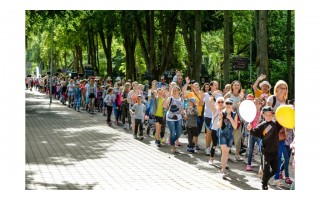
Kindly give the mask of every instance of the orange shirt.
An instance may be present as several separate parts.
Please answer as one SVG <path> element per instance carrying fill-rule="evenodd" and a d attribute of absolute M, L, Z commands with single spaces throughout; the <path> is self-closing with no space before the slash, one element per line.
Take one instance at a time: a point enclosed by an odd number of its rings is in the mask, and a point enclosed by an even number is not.
<path fill-rule="evenodd" d="M 189 98 L 194 97 L 196 100 L 196 104 L 198 111 L 198 116 L 202 116 L 202 114 L 203 106 L 199 106 L 200 100 L 200 99 L 199 95 L 197 95 L 193 92 L 189 92 L 187 96 L 187 98 Z"/>
<path fill-rule="evenodd" d="M 261 90 L 257 89 L 255 93 L 255 98 L 260 98 L 260 97 L 263 93 Z M 269 91 L 268 96 L 270 96 L 271 95 Z"/>

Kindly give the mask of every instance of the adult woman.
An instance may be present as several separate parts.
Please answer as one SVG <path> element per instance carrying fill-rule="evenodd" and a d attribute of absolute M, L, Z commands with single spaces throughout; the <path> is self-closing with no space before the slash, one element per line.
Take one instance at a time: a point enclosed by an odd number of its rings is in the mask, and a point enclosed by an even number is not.
<path fill-rule="evenodd" d="M 129 125 L 131 128 L 131 116 L 129 111 L 130 107 L 129 106 L 128 95 L 130 91 L 131 85 L 128 81 L 126 84 L 125 82 L 124 89 L 122 95 L 122 120 L 123 128 L 126 129 L 127 127 L 125 123 L 125 119 L 127 116 Z"/>
<path fill-rule="evenodd" d="M 90 80 L 89 84 L 86 85 L 86 97 L 88 100 L 88 107 L 89 109 L 88 108 L 89 113 L 93 114 L 95 109 L 95 96 L 97 89 L 94 81 L 94 77 L 91 77 Z"/>
<path fill-rule="evenodd" d="M 230 98 L 233 102 L 233 111 L 237 113 L 238 113 L 239 105 L 241 101 L 242 99 L 243 101 L 243 95 L 245 94 L 241 94 L 241 83 L 238 81 L 236 80 L 231 83 L 231 91 L 227 93 L 224 97 L 225 99 Z M 240 126 L 237 126 L 233 132 L 234 142 L 236 148 L 235 157 L 236 161 L 243 161 L 243 159 L 240 155 L 241 143 L 241 136 Z"/>
<path fill-rule="evenodd" d="M 177 86 L 173 86 L 171 94 L 171 97 L 168 98 L 164 104 L 164 106 L 167 110 L 166 117 L 166 121 L 170 131 L 170 144 L 172 147 L 171 152 L 174 153 L 176 152 L 175 141 L 180 137 L 182 130 L 182 114 L 184 114 L 184 109 L 183 111 L 184 104 L 182 99 L 180 96 L 180 88 Z"/>
<path fill-rule="evenodd" d="M 268 96 L 272 95 L 270 93 L 271 86 L 268 81 L 264 81 L 259 84 L 259 85 L 261 89 L 260 91 L 257 86 L 258 86 L 258 83 L 266 78 L 266 75 L 262 74 L 257 78 L 257 79 L 253 85 L 253 87 L 252 85 L 254 91 L 255 97 L 255 98 L 259 98 L 262 94 L 267 94 Z"/>
<path fill-rule="evenodd" d="M 280 80 L 275 84 L 274 91 L 274 95 L 270 96 L 269 97 L 267 100 L 267 105 L 273 107 L 273 108 L 276 113 L 277 108 L 281 105 L 285 105 L 286 103 L 287 98 L 288 94 L 288 86 L 286 82 L 282 80 Z M 283 185 L 280 181 L 280 174 L 281 160 L 284 148 L 285 142 L 285 140 L 280 141 L 279 139 L 278 158 L 278 169 L 274 177 L 274 183 L 272 184 L 279 186 L 283 186 Z M 284 127 L 283 130 L 278 131 L 284 131 Z"/>
<path fill-rule="evenodd" d="M 215 106 L 215 102 L 217 97 L 220 96 L 222 96 L 222 92 L 219 90 L 218 89 L 218 82 L 216 81 L 211 81 L 209 85 L 210 91 L 206 91 L 204 94 L 203 100 L 204 102 L 204 113 L 203 111 L 205 129 L 206 131 L 206 135 L 205 139 L 206 141 L 206 145 L 205 154 L 209 156 L 210 154 L 210 146 L 212 138 L 212 132 L 210 129 L 212 118 L 213 113 L 212 106 Z M 205 87 L 207 86 L 203 86 L 203 89 L 207 88 Z"/>
<path fill-rule="evenodd" d="M 75 86 L 73 80 L 74 79 L 70 79 L 69 84 L 67 87 L 68 101 L 68 107 L 73 107 L 74 94 L 74 90 Z"/>
<path fill-rule="evenodd" d="M 229 92 L 231 91 L 231 84 L 226 84 L 223 90 L 223 95 L 225 95 Z"/>
<path fill-rule="evenodd" d="M 227 98 L 225 101 L 225 110 L 219 113 L 219 118 L 217 126 L 220 128 L 219 139 L 221 149 L 222 153 L 221 158 L 221 169 L 222 177 L 225 178 L 228 174 L 228 172 L 226 172 L 226 168 L 229 155 L 230 148 L 232 147 L 233 139 L 233 133 L 234 131 L 237 127 L 237 116 L 236 112 L 233 112 L 233 108 L 232 107 L 234 103 L 233 102 L 231 98 Z"/>

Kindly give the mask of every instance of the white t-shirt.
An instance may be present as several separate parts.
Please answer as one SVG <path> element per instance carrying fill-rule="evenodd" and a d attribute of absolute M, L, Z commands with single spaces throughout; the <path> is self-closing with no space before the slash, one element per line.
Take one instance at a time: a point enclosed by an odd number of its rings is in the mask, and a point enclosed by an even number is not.
<path fill-rule="evenodd" d="M 217 130 L 218 128 L 219 113 L 219 112 L 217 109 L 215 113 L 212 112 L 212 118 L 211 125 L 212 123 L 211 130 Z"/>
<path fill-rule="evenodd" d="M 183 118 L 182 117 L 181 111 L 184 107 L 184 103 L 182 99 L 180 97 L 177 99 L 173 97 L 169 97 L 168 100 L 169 102 L 168 106 L 168 110 L 166 114 L 166 120 L 169 121 L 177 121 Z M 171 102 L 171 104 L 170 104 L 170 100 Z M 176 117 L 173 116 L 176 115 Z M 169 103 L 170 105 L 169 107 Z M 172 99 L 172 102 L 171 100 Z"/>
<path fill-rule="evenodd" d="M 212 110 L 210 106 L 209 105 L 209 100 L 211 96 L 210 97 L 210 93 L 209 95 L 207 91 L 204 95 L 203 100 L 205 104 L 204 111 L 204 117 L 211 118 L 212 118 Z M 214 101 L 212 102 L 213 106 L 215 106 L 215 102 Z"/>

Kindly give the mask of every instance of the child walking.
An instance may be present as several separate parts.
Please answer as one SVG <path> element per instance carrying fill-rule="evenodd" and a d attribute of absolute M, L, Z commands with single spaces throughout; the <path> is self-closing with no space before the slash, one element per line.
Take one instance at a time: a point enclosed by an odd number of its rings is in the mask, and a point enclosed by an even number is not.
<path fill-rule="evenodd" d="M 161 145 L 161 140 L 160 142 L 161 136 L 160 138 L 161 128 L 163 123 L 164 111 L 163 104 L 165 100 L 164 95 L 164 91 L 160 88 L 158 88 L 157 91 L 152 91 L 151 94 L 151 98 L 154 103 L 153 102 L 153 107 L 151 113 L 152 116 L 153 114 L 155 121 L 156 128 L 155 139 L 155 143 L 159 148 Z"/>
<path fill-rule="evenodd" d="M 197 136 L 197 124 L 198 110 L 196 106 L 196 99 L 193 97 L 192 97 L 188 99 L 188 106 L 186 109 L 186 115 L 184 115 L 184 119 L 186 120 L 186 125 L 185 123 L 187 133 L 188 135 L 188 146 L 187 151 L 191 153 L 194 153 L 195 149 L 195 144 L 193 141 L 193 137 Z"/>
<path fill-rule="evenodd" d="M 79 83 L 76 83 L 76 85 L 74 93 L 74 101 L 75 105 L 74 106 L 74 110 L 78 110 L 76 111 L 80 112 L 80 108 L 81 96 L 81 88 L 79 87 Z"/>
<path fill-rule="evenodd" d="M 130 112 L 134 117 L 135 122 L 134 133 L 134 138 L 137 139 L 137 135 L 138 129 L 139 127 L 139 139 L 141 140 L 145 139 L 143 137 L 143 123 L 145 115 L 146 108 L 144 104 L 142 104 L 143 97 L 141 96 L 143 95 L 138 95 L 137 98 L 137 103 L 136 103 L 131 107 Z"/>
<path fill-rule="evenodd" d="M 262 110 L 263 116 L 265 121 L 261 122 L 257 127 L 253 129 L 251 124 L 248 125 L 247 128 L 249 131 L 252 129 L 251 134 L 258 137 L 262 139 L 262 148 L 263 160 L 262 164 L 263 168 L 262 185 L 262 190 L 268 190 L 268 182 L 271 177 L 277 172 L 278 168 L 278 155 L 279 139 L 278 132 L 281 128 L 281 125 L 277 122 L 273 121 L 274 113 L 273 109 L 269 106 L 265 106 Z M 269 170 L 271 166 L 272 171 Z"/>
<path fill-rule="evenodd" d="M 107 111 L 107 123 L 110 127 L 112 125 L 111 120 L 111 116 L 113 107 L 113 103 L 115 100 L 115 96 L 114 98 L 113 91 L 114 91 L 112 87 L 109 87 L 107 91 L 107 95 L 105 96 L 104 101 L 106 103 Z"/>

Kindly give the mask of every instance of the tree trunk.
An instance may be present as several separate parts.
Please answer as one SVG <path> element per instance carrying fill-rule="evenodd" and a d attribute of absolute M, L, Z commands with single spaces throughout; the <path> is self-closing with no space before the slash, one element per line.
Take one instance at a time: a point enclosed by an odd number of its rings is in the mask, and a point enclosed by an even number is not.
<path fill-rule="evenodd" d="M 191 23 L 196 21 L 193 18 L 194 17 L 186 13 L 188 11 L 181 11 L 181 25 L 183 37 L 188 54 L 188 60 L 186 63 L 188 67 L 187 76 L 191 77 L 190 78 L 190 79 L 194 79 L 193 69 L 195 68 L 195 38 L 194 34 L 195 30 L 195 26 L 194 28 L 195 23 Z M 188 19 L 188 15 L 189 15 L 189 18 L 193 19 L 193 20 Z"/>
<path fill-rule="evenodd" d="M 98 34 L 96 34 L 96 58 L 97 68 L 100 73 L 99 57 L 99 49 L 98 38 Z"/>
<path fill-rule="evenodd" d="M 257 46 L 257 53 L 259 56 L 259 67 L 257 73 L 257 75 L 263 74 L 267 75 L 266 80 L 270 80 L 269 74 L 268 61 L 268 48 L 267 43 L 268 37 L 267 33 L 268 13 L 266 10 L 261 10 L 263 11 L 259 11 L 259 27 L 258 34 L 259 46 Z"/>
<path fill-rule="evenodd" d="M 78 56 L 77 52 L 78 50 L 77 45 L 75 45 L 75 49 L 72 51 L 73 55 L 73 70 L 71 71 L 76 72 L 78 73 Z"/>
<path fill-rule="evenodd" d="M 91 30 L 90 29 L 90 25 L 88 28 L 88 47 L 87 52 L 88 56 L 86 57 L 88 57 L 87 64 L 92 64 L 91 59 L 91 42 L 92 44 L 91 39 L 91 35 L 90 37 L 91 33 L 90 35 Z"/>
<path fill-rule="evenodd" d="M 201 11 L 197 10 L 196 12 L 195 10 L 195 65 L 193 73 L 194 75 L 194 79 L 198 81 L 200 81 L 201 66 L 202 60 L 201 42 Z"/>
<path fill-rule="evenodd" d="M 124 38 L 124 43 L 126 54 L 126 79 L 129 79 L 136 80 L 135 60 L 135 52 L 136 42 L 136 38 L 133 34 L 127 33 Z"/>
<path fill-rule="evenodd" d="M 230 83 L 230 77 L 229 79 L 230 69 L 230 38 L 229 36 L 231 32 L 230 31 L 230 16 L 229 11 L 224 11 L 224 83 L 223 81 L 224 85 Z"/>
<path fill-rule="evenodd" d="M 295 94 L 294 89 L 294 81 L 293 67 L 291 63 L 291 52 L 290 54 L 291 46 L 290 40 L 291 36 L 291 10 L 288 10 L 287 13 L 287 42 L 286 57 L 287 61 L 288 79 L 288 87 L 289 94 L 288 92 L 289 98 L 289 99 L 293 99 Z"/>
<path fill-rule="evenodd" d="M 260 75 L 259 73 L 260 69 L 260 60 L 259 53 L 257 53 L 261 50 L 259 50 L 260 46 L 259 39 L 259 12 L 257 9 L 255 12 L 255 22 L 254 20 L 255 27 L 255 31 L 256 35 L 255 40 L 257 49 L 256 58 L 256 63 L 257 79 Z"/>
<path fill-rule="evenodd" d="M 79 64 L 80 71 L 78 72 L 84 74 L 83 59 L 82 52 L 82 48 L 79 44 L 78 52 Z"/>
<path fill-rule="evenodd" d="M 64 56 L 64 68 L 67 68 L 67 54 L 66 49 L 63 56 Z"/>
<path fill-rule="evenodd" d="M 107 72 L 109 76 L 112 76 L 113 69 L 112 68 L 112 53 L 111 49 L 112 43 L 112 37 L 113 37 L 112 33 L 108 33 L 107 36 Z"/>

